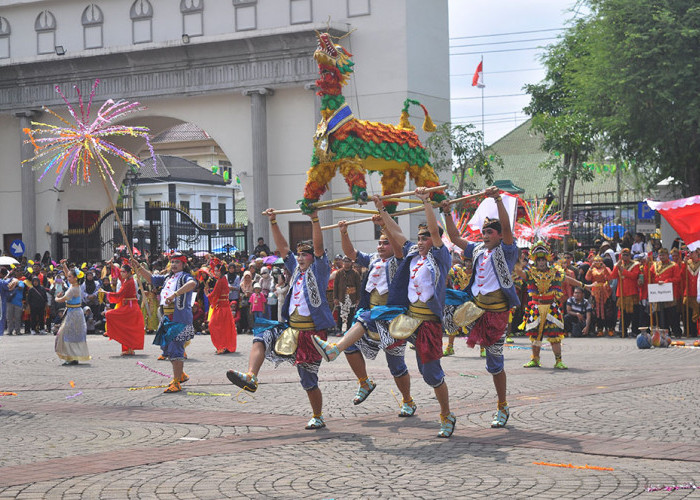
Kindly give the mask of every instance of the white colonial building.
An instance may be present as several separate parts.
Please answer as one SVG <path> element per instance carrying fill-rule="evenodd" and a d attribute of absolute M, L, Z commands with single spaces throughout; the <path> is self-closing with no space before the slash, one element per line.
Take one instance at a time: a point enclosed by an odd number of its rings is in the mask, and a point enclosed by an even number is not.
<path fill-rule="evenodd" d="M 37 184 L 35 171 L 19 165 L 34 154 L 32 145 L 24 143 L 23 129 L 31 126 L 31 121 L 58 123 L 41 108 L 45 105 L 65 117 L 69 116 L 53 85 L 60 85 L 72 102 L 76 102 L 75 84 L 87 95 L 95 79 L 101 80 L 96 97 L 98 105 L 109 98 L 137 100 L 148 108 L 126 122 L 149 127 L 154 135 L 181 123 L 191 123 L 204 130 L 231 164 L 232 178 L 239 177 L 247 201 L 251 240 L 261 235 L 269 241 L 268 221 L 259 213 L 269 206 L 291 209 L 301 197 L 320 105 L 314 87 L 318 69 L 312 57 L 317 41 L 314 30 L 327 31 L 337 36 L 352 33 L 341 42 L 353 55 L 356 70 L 344 93 L 356 116 L 363 119 L 396 123 L 406 97 L 417 99 L 427 106 L 436 122 L 449 121 L 448 0 L 4 0 L 0 7 L 0 186 L 0 232 L 6 242 L 21 236 L 30 254 L 50 248 L 52 236 L 80 224 L 82 211 L 103 212 L 109 205 L 99 181 L 84 187 L 71 186 L 66 178 L 55 190 L 51 178 Z M 295 239 L 308 228 L 306 217 L 295 214 L 279 218 L 281 227 Z M 361 249 L 374 247 L 374 231 L 367 225 L 356 225 L 351 234 Z M 145 158 L 144 141 L 119 137 L 118 145 Z M 332 197 L 348 195 L 342 179 L 332 182 Z M 325 239 L 329 248 L 339 248 L 338 233 Z M 115 164 L 118 182 L 124 178 L 126 166 Z M 369 188 L 380 189 L 376 177 Z M 327 213 L 321 221 L 330 222 L 333 215 Z"/>

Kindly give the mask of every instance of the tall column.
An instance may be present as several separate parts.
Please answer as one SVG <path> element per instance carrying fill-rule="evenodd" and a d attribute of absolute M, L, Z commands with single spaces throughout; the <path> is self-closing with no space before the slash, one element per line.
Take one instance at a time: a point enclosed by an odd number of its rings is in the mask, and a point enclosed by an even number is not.
<path fill-rule="evenodd" d="M 25 253 L 29 258 L 33 258 L 34 254 L 38 251 L 36 237 L 37 232 L 36 211 L 35 175 L 31 164 L 23 164 L 21 171 L 21 208 L 22 230 L 22 239 L 26 248 Z M 27 110 L 14 114 L 19 120 L 20 147 L 21 161 L 28 160 L 34 156 L 34 147 L 30 144 L 25 143 L 27 137 L 23 130 L 27 128 L 31 128 L 31 121 L 40 115 L 40 112 L 35 110 Z"/>
<path fill-rule="evenodd" d="M 261 237 L 265 239 L 266 243 L 270 244 L 269 235 L 269 227 L 267 219 L 260 214 L 269 207 L 268 194 L 267 134 L 266 109 L 266 98 L 274 93 L 273 89 L 263 88 L 244 89 L 243 94 L 250 97 L 251 101 L 252 160 L 253 188 L 253 209 L 252 213 L 253 221 L 252 227 L 253 231 L 252 240 L 256 241 Z"/>

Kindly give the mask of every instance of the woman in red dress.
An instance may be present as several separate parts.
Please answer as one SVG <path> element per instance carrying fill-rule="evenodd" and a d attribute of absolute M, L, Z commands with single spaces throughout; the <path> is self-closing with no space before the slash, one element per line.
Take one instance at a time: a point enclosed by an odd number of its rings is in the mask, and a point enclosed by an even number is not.
<path fill-rule="evenodd" d="M 210 264 L 213 275 L 217 281 L 212 291 L 207 295 L 212 312 L 209 321 L 209 329 L 211 341 L 216 349 L 216 354 L 232 353 L 236 351 L 237 343 L 237 332 L 229 301 L 229 283 L 225 276 L 226 268 L 220 266 L 216 263 Z"/>
<path fill-rule="evenodd" d="M 118 342 L 122 345 L 122 356 L 135 355 L 134 350 L 142 350 L 144 346 L 144 340 L 145 330 L 143 314 L 140 308 L 136 294 L 136 286 L 130 266 L 125 264 L 121 267 L 120 272 L 121 287 L 119 291 L 105 294 L 110 303 L 118 304 L 118 308 L 110 310 L 105 313 L 107 328 L 106 334 L 109 338 Z"/>
<path fill-rule="evenodd" d="M 612 294 L 612 290 L 608 282 L 612 278 L 610 270 L 606 267 L 601 256 L 595 256 L 591 267 L 584 278 L 592 284 L 591 294 L 595 300 L 595 306 L 596 324 L 598 332 L 597 337 L 604 336 L 606 326 L 608 329 L 608 336 L 614 336 L 614 330 L 608 326 L 609 321 L 606 317 L 605 305 Z"/>

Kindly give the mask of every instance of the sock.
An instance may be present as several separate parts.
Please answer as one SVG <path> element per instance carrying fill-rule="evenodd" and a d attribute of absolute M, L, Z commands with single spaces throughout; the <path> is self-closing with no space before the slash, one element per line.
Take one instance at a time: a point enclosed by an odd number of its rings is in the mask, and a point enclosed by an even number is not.
<path fill-rule="evenodd" d="M 498 403 L 498 410 L 502 410 L 508 406 L 507 401 L 503 401 Z"/>

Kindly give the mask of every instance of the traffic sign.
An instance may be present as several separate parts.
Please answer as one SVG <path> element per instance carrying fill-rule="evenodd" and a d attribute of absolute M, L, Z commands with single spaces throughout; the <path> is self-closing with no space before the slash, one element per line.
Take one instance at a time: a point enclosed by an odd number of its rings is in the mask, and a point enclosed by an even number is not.
<path fill-rule="evenodd" d="M 640 221 L 646 220 L 646 221 L 655 219 L 656 211 L 652 210 L 645 202 L 638 202 L 637 219 Z"/>
<path fill-rule="evenodd" d="M 25 252 L 25 245 L 22 240 L 14 240 L 10 245 L 10 251 L 13 257 L 18 258 L 23 256 Z"/>

